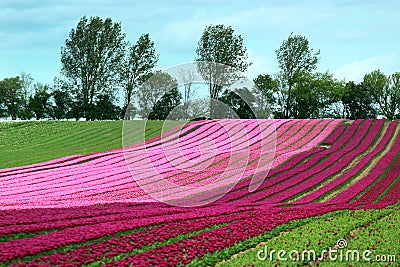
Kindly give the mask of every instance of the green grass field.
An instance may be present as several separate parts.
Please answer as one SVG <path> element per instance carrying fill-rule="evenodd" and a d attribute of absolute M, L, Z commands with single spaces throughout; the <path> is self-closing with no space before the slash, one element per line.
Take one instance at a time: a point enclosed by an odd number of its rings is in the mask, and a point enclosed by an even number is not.
<path fill-rule="evenodd" d="M 65 156 L 80 154 L 87 154 L 95 152 L 105 151 L 122 147 L 122 135 L 123 121 L 80 121 L 76 122 L 68 121 L 25 121 L 23 122 L 0 122 L 0 168 L 6 168 L 20 166 L 37 163 Z M 146 125 L 144 121 L 131 121 L 130 129 L 137 134 L 132 135 L 130 140 L 138 142 L 143 141 L 143 132 L 146 126 L 146 139 L 154 137 L 160 134 L 163 126 L 163 121 L 148 121 Z M 173 122 L 166 125 L 166 130 L 181 122 Z"/>

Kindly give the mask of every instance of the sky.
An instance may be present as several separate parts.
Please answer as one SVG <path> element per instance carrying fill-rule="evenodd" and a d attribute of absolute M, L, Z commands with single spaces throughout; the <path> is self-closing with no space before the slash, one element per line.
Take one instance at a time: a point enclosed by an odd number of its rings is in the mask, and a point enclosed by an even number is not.
<path fill-rule="evenodd" d="M 135 43 L 141 34 L 148 33 L 155 44 L 159 57 L 158 68 L 164 69 L 195 60 L 197 43 L 205 27 L 214 24 L 231 25 L 237 34 L 242 36 L 249 55 L 248 60 L 252 63 L 247 72 L 247 77 L 252 79 L 261 74 L 273 74 L 278 72 L 278 65 L 275 52 L 291 33 L 306 36 L 310 43 L 310 47 L 321 52 L 317 70 L 321 72 L 329 71 L 338 79 L 360 82 L 365 74 L 379 68 L 387 75 L 400 70 L 400 0 L 323 0 L 287 1 L 283 0 L 249 1 L 174 0 L 170 1 L 154 0 L 150 1 L 104 0 L 0 0 L 0 79 L 17 76 L 22 72 L 30 73 L 35 80 L 42 83 L 53 84 L 53 78 L 60 75 L 61 65 L 60 60 L 61 56 L 60 51 L 71 29 L 75 28 L 81 17 L 99 16 L 105 19 L 109 17 L 115 22 L 121 22 L 122 29 L 130 43 Z"/>

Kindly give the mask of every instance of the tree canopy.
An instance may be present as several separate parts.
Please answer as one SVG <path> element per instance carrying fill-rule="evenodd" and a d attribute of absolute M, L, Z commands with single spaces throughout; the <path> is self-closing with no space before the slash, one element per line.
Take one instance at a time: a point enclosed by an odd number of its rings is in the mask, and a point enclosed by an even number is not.
<path fill-rule="evenodd" d="M 360 83 L 336 79 L 331 73 L 317 71 L 320 53 L 312 48 L 307 37 L 291 33 L 281 44 L 275 52 L 279 71 L 275 73 L 257 75 L 250 84 L 244 73 L 251 66 L 243 38 L 230 26 L 220 24 L 207 26 L 202 33 L 196 47 L 195 68 L 176 71 L 179 79 L 157 69 L 159 54 L 156 53 L 155 44 L 148 33 L 139 35 L 137 41 L 132 45 L 127 41 L 120 24 L 110 18 L 90 17 L 83 16 L 70 32 L 61 49 L 61 69 L 60 76 L 55 78 L 52 85 L 36 82 L 29 73 L 22 72 L 17 76 L 0 79 L 0 117 L 25 120 L 50 118 L 59 120 L 70 119 L 102 120 L 119 119 L 152 119 L 233 118 L 238 116 L 242 118 L 347 118 L 352 119 L 382 117 L 392 119 L 400 119 L 400 72 L 386 74 L 378 69 L 366 74 Z M 199 78 L 198 73 L 207 84 L 209 98 L 195 99 L 195 95 Z"/>
<path fill-rule="evenodd" d="M 104 94 L 114 95 L 116 89 L 120 84 L 123 66 L 122 61 L 124 57 L 126 44 L 125 35 L 121 30 L 121 23 L 115 23 L 109 18 L 104 20 L 99 17 L 82 17 L 75 28 L 71 30 L 69 36 L 61 50 L 61 58 L 62 68 L 61 72 L 68 80 L 76 99 L 82 102 L 82 110 L 83 116 L 87 119 L 93 118 L 93 105 L 99 95 Z"/>
<path fill-rule="evenodd" d="M 243 76 L 242 72 L 246 71 L 250 64 L 247 60 L 248 58 L 247 50 L 243 43 L 243 38 L 239 35 L 235 35 L 232 27 L 219 24 L 220 25 L 210 25 L 205 28 L 197 46 L 195 62 L 197 61 L 198 70 L 204 80 L 208 82 L 210 98 L 213 99 L 218 99 L 224 87 L 229 86 L 241 79 Z M 211 117 L 214 112 L 212 106 L 213 101 L 210 101 L 210 111 Z"/>
<path fill-rule="evenodd" d="M 295 35 L 291 34 L 286 40 L 284 40 L 280 47 L 276 52 L 282 85 L 281 89 L 284 90 L 285 100 L 283 104 L 283 116 L 286 118 L 293 117 L 291 105 L 293 101 L 293 94 L 292 89 L 301 75 L 310 73 L 316 69 L 319 58 L 320 51 L 314 52 L 314 50 L 309 47 L 309 41 L 305 36 Z"/>

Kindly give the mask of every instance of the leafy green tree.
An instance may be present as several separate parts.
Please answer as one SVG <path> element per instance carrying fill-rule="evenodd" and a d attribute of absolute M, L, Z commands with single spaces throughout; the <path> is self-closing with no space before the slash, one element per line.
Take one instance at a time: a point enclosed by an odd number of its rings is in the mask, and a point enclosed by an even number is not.
<path fill-rule="evenodd" d="M 399 119 L 400 119 L 400 72 L 394 72 L 390 77 L 390 92 L 391 92 L 393 96 L 392 98 L 397 100 L 393 101 L 397 104 L 393 104 L 398 107 L 395 110 L 395 114 L 394 118 Z"/>
<path fill-rule="evenodd" d="M 61 89 L 57 89 L 52 92 L 52 96 L 54 103 L 53 107 L 52 105 L 51 118 L 59 120 L 67 118 L 67 114 L 70 109 L 72 105 L 72 100 L 71 96 L 68 92 L 60 90 Z"/>
<path fill-rule="evenodd" d="M 83 109 L 82 108 L 83 104 L 83 100 L 78 98 L 74 100 L 73 100 L 70 108 L 66 115 L 66 118 L 69 119 L 75 119 L 77 122 L 80 118 L 84 117 Z M 88 118 L 90 118 L 88 113 Z M 91 106 L 90 108 L 92 108 Z"/>
<path fill-rule="evenodd" d="M 27 120 L 31 119 L 34 115 L 32 111 L 29 107 L 29 99 L 33 92 L 33 90 L 32 85 L 34 80 L 30 74 L 23 72 L 22 71 L 19 77 L 20 77 L 22 83 L 23 97 L 23 105 L 19 113 L 20 118 L 26 120 Z"/>
<path fill-rule="evenodd" d="M 337 117 L 341 117 L 342 111 L 334 109 L 334 105 L 340 103 L 342 94 L 344 89 L 344 83 L 334 78 L 333 75 L 327 72 L 323 73 L 316 72 L 318 73 L 298 73 L 297 82 L 293 90 L 293 95 L 292 116 L 295 118 L 316 118 Z"/>
<path fill-rule="evenodd" d="M 100 95 L 97 100 L 95 106 L 95 119 L 102 120 L 115 120 L 119 119 L 121 112 L 121 108 L 113 103 L 113 102 L 109 95 Z"/>
<path fill-rule="evenodd" d="M 319 58 L 320 51 L 314 52 L 312 48 L 309 47 L 309 41 L 305 36 L 295 35 L 292 32 L 288 39 L 284 40 L 280 48 L 276 52 L 278 63 L 280 70 L 280 76 L 282 80 L 281 84 L 282 94 L 284 98 L 283 105 L 283 116 L 286 118 L 293 117 L 292 102 L 293 104 L 293 89 L 300 75 L 304 73 L 310 73 L 316 69 Z"/>
<path fill-rule="evenodd" d="M 49 116 L 51 111 L 50 99 L 51 95 L 48 91 L 49 89 L 48 85 L 44 85 L 40 83 L 36 83 L 34 86 L 35 91 L 34 95 L 29 97 L 29 106 L 30 110 L 34 113 L 36 120 L 39 120 Z"/>
<path fill-rule="evenodd" d="M 19 115 L 21 110 L 24 103 L 23 85 L 21 79 L 17 76 L 18 77 L 7 78 L 3 79 L 0 83 L 0 107 L 1 111 L 3 117 L 10 117 L 15 121 Z"/>
<path fill-rule="evenodd" d="M 252 119 L 256 118 L 252 108 L 255 102 L 255 98 L 251 91 L 246 88 L 238 88 L 233 91 L 225 90 L 219 100 L 229 106 L 229 107 L 235 114 L 230 114 L 230 112 L 226 112 L 230 118 L 235 118 L 237 114 L 240 119 Z"/>
<path fill-rule="evenodd" d="M 177 88 L 178 84 L 176 80 L 170 75 L 166 73 L 159 71 L 155 71 L 157 72 L 152 73 L 149 79 L 141 85 L 135 97 L 137 97 L 137 102 L 139 107 L 138 114 L 144 119 L 148 117 L 153 108 L 160 99 L 165 94 L 170 90 Z"/>
<path fill-rule="evenodd" d="M 247 62 L 248 54 L 243 42 L 241 35 L 235 35 L 232 26 L 216 25 L 211 25 L 206 27 L 198 43 L 196 51 L 197 56 L 194 60 L 198 61 L 197 67 L 204 80 L 209 84 L 209 92 L 211 100 L 214 99 L 218 99 L 224 87 L 229 86 L 243 78 L 242 72 L 246 71 L 251 64 Z M 214 109 L 212 106 L 215 101 L 210 101 L 210 114 L 213 118 Z"/>
<path fill-rule="evenodd" d="M 189 119 L 190 115 L 190 106 L 192 105 L 192 101 L 191 101 L 196 93 L 196 89 L 192 87 L 194 81 L 194 77 L 195 73 L 192 69 L 181 69 L 178 73 L 181 83 L 182 81 L 184 94 L 183 95 L 183 105 L 182 116 L 185 120 Z"/>
<path fill-rule="evenodd" d="M 379 69 L 367 74 L 364 77 L 363 83 L 372 97 L 374 102 L 378 107 L 379 113 L 387 118 L 392 120 L 396 118 L 399 113 L 400 109 L 400 99 L 399 80 L 400 74 L 396 73 L 388 77 L 382 72 Z"/>
<path fill-rule="evenodd" d="M 125 100 L 127 106 L 131 101 L 132 93 L 148 78 L 150 73 L 154 70 L 158 61 L 159 57 L 156 53 L 154 42 L 150 38 L 149 34 L 144 34 L 139 37 L 137 42 L 129 48 L 128 57 L 126 61 L 126 66 L 124 75 L 125 83 Z"/>
<path fill-rule="evenodd" d="M 268 118 L 271 111 L 277 111 L 277 101 L 276 97 L 277 87 L 277 80 L 267 73 L 263 75 L 258 75 L 253 81 L 255 85 L 255 88 L 253 88 L 252 92 L 255 98 L 255 105 L 257 108 L 256 110 L 257 114 L 257 118 Z"/>
<path fill-rule="evenodd" d="M 182 96 L 180 92 L 178 91 L 177 86 L 164 94 L 159 101 L 157 101 L 152 110 L 149 114 L 148 119 L 151 120 L 166 120 L 168 116 L 173 109 L 181 104 Z M 172 119 L 179 119 L 177 118 L 169 118 Z"/>
<path fill-rule="evenodd" d="M 342 97 L 342 101 L 344 109 L 343 108 L 343 113 L 342 117 L 352 119 L 352 120 L 362 118 L 376 118 L 376 111 L 373 106 L 373 102 L 371 96 L 368 91 L 365 87 L 363 83 L 357 84 L 352 81 L 346 83 Z"/>
<path fill-rule="evenodd" d="M 75 28 L 70 31 L 69 38 L 65 41 L 65 45 L 61 50 L 61 58 L 62 68 L 61 72 L 68 80 L 76 99 L 82 100 L 74 103 L 82 103 L 81 107 L 82 112 L 76 112 L 75 115 L 82 114 L 87 120 L 93 117 L 93 110 L 94 102 L 100 94 L 114 95 L 115 91 L 120 84 L 123 68 L 123 60 L 125 53 L 126 42 L 125 41 L 125 34 L 122 33 L 120 23 L 115 23 L 109 18 L 104 20 L 99 17 L 82 17 Z"/>

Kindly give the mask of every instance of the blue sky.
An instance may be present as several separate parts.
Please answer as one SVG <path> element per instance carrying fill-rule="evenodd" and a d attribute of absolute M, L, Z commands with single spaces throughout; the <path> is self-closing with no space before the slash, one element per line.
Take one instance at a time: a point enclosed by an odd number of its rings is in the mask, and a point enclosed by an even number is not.
<path fill-rule="evenodd" d="M 364 74 L 378 68 L 388 74 L 400 70 L 400 32 L 398 28 L 400 24 L 400 1 L 345 0 L 265 1 L 191 1 L 177 0 L 173 1 L 83 0 L 0 0 L 0 79 L 17 75 L 22 71 L 30 73 L 36 81 L 52 84 L 53 77 L 58 76 L 61 68 L 60 59 L 60 50 L 68 36 L 70 30 L 75 27 L 82 15 L 108 17 L 121 24 L 129 42 L 134 43 L 142 33 L 149 33 L 154 42 L 160 58 L 158 67 L 162 69 L 179 64 L 193 61 L 197 43 L 205 27 L 211 24 L 220 24 L 231 25 L 237 34 L 241 34 L 249 53 L 249 61 L 254 64 L 249 68 L 247 75 L 251 79 L 260 74 L 268 73 L 272 74 L 278 72 L 275 51 L 291 33 L 303 35 L 309 39 L 312 48 L 321 50 L 321 59 L 318 65 L 318 71 L 329 71 L 339 79 L 361 81 Z"/>

